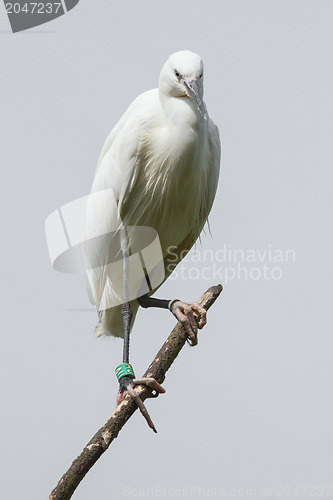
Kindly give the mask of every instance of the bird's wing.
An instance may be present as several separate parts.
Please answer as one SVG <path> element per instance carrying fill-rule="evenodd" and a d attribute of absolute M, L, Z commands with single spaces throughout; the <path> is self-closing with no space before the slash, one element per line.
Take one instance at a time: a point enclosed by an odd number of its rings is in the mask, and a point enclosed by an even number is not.
<path fill-rule="evenodd" d="M 209 174 L 208 179 L 209 184 L 208 191 L 208 198 L 207 202 L 206 211 L 203 215 L 206 221 L 207 220 L 212 207 L 213 203 L 216 193 L 219 177 L 221 156 L 221 145 L 219 131 L 218 127 L 214 123 L 209 117 L 208 122 L 208 133 L 210 156 Z"/>
<path fill-rule="evenodd" d="M 110 235 L 119 228 L 119 207 L 124 196 L 131 192 L 131 187 L 135 180 L 138 164 L 137 157 L 143 139 L 149 128 L 155 126 L 161 112 L 157 88 L 144 93 L 137 97 L 126 111 L 109 135 L 103 147 L 98 163 L 92 188 L 92 193 L 89 198 L 87 209 L 87 240 L 92 242 L 86 255 L 86 269 L 89 269 L 88 278 L 88 295 L 98 306 L 103 299 L 103 295 L 112 293 L 115 281 L 121 282 L 121 271 L 113 270 L 112 274 L 114 283 L 110 282 L 110 273 L 106 264 L 114 259 L 114 247 L 111 248 L 109 237 L 100 238 L 99 235 Z"/>
<path fill-rule="evenodd" d="M 154 127 L 162 112 L 160 102 L 158 96 L 158 89 L 153 89 L 142 94 L 135 99 L 112 130 L 104 143 L 101 153 L 98 160 L 92 191 L 96 191 L 108 188 L 112 188 L 118 202 L 125 193 L 130 191 L 130 184 L 133 180 L 137 163 L 136 159 L 143 139 L 150 128 Z"/>
<path fill-rule="evenodd" d="M 209 166 L 207 197 L 207 202 L 204 206 L 204 208 L 200 214 L 200 222 L 196 230 L 189 232 L 182 242 L 176 247 L 172 247 L 172 251 L 166 255 L 164 259 L 165 275 L 164 282 L 179 263 L 186 255 L 194 245 L 206 223 L 213 204 L 217 188 L 219 176 L 221 155 L 221 146 L 219 132 L 218 128 L 210 118 L 208 125 L 210 158 L 208 168 Z"/>

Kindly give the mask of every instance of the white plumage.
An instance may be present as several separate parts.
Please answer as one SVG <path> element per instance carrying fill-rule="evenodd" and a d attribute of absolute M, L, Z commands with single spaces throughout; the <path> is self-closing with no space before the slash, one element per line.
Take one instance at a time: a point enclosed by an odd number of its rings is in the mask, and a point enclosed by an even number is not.
<path fill-rule="evenodd" d="M 215 196 L 219 174 L 220 154 L 220 142 L 218 130 L 208 115 L 202 99 L 203 91 L 203 63 L 198 55 L 188 51 L 183 51 L 172 54 L 163 67 L 159 79 L 159 88 L 144 93 L 136 98 L 110 133 L 101 152 L 92 188 L 92 193 L 111 189 L 117 206 L 106 195 L 95 199 L 93 195 L 88 205 L 87 222 L 87 237 L 112 231 L 122 222 L 125 226 L 149 226 L 156 230 L 160 240 L 165 266 L 165 280 L 169 276 L 170 248 L 179 255 L 178 262 L 193 245 L 205 224 Z M 118 276 L 110 276 L 106 267 L 92 269 L 88 275 L 88 287 L 90 296 L 99 308 L 104 295 L 114 293 L 113 282 L 123 279 L 120 270 Z M 99 310 L 100 320 L 94 333 L 98 336 L 104 334 L 123 337 L 121 306 Z M 94 251 L 101 256 L 108 255 L 105 240 L 95 244 Z M 138 305 L 137 300 L 132 300 L 133 324 Z M 92 268 L 92 257 L 87 253 L 87 268 Z"/>

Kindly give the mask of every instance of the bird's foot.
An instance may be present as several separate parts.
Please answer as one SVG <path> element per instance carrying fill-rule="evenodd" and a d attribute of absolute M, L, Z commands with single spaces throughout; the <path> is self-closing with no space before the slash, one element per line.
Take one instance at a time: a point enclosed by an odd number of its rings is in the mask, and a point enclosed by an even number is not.
<path fill-rule="evenodd" d="M 136 403 L 140 411 L 146 420 L 150 428 L 156 433 L 156 429 L 154 425 L 146 407 L 134 388 L 137 385 L 144 385 L 152 390 L 150 397 L 157 397 L 161 393 L 166 393 L 165 389 L 153 378 L 146 377 L 139 379 L 133 379 L 129 377 L 123 377 L 119 382 L 119 390 L 117 398 L 117 406 L 121 403 L 128 393 Z"/>
<path fill-rule="evenodd" d="M 206 316 L 206 310 L 197 303 L 193 303 L 189 304 L 176 299 L 170 303 L 169 308 L 178 321 L 180 321 L 188 335 L 188 343 L 192 346 L 198 345 L 197 329 L 202 329 L 205 325 L 207 321 Z"/>

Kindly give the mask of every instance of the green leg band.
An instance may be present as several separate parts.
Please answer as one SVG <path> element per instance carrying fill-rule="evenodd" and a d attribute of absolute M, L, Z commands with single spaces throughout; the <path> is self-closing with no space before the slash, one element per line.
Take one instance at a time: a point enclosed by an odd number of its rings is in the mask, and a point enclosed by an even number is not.
<path fill-rule="evenodd" d="M 131 364 L 127 363 L 121 363 L 115 370 L 116 376 L 118 380 L 118 381 L 125 376 L 128 376 L 133 378 L 134 380 L 135 376 L 134 371 Z"/>

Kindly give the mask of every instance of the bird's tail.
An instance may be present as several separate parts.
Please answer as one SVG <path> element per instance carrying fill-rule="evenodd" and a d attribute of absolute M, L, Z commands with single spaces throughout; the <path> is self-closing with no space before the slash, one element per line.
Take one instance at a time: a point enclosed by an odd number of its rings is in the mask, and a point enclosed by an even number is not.
<path fill-rule="evenodd" d="M 94 335 L 97 339 L 105 334 L 106 334 L 104 328 L 103 324 L 102 323 L 100 319 L 96 326 L 94 331 Z"/>
<path fill-rule="evenodd" d="M 100 337 L 104 335 L 117 337 L 124 338 L 124 334 L 121 311 L 121 305 L 98 312 L 99 314 L 99 321 L 96 326 L 94 333 L 95 337 Z M 131 324 L 131 329 L 132 329 L 139 305 L 137 301 L 133 299 L 130 303 L 133 314 Z"/>

